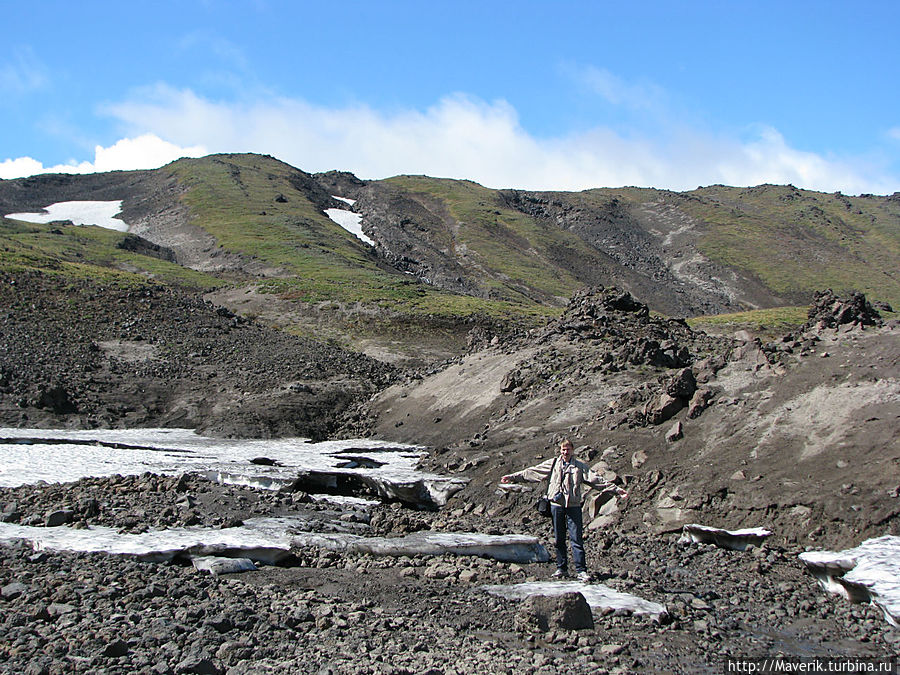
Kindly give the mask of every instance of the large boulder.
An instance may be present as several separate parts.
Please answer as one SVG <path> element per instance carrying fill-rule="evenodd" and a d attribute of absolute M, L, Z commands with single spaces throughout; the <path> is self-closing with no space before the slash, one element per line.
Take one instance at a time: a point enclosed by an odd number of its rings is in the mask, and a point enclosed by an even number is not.
<path fill-rule="evenodd" d="M 656 425 L 664 422 L 670 419 L 685 406 L 685 402 L 680 398 L 674 397 L 666 393 L 661 393 L 645 405 L 643 413 L 648 423 Z"/>
<path fill-rule="evenodd" d="M 550 596 L 544 595 L 532 595 L 524 600 L 516 616 L 516 628 L 528 632 L 558 630 L 569 630 L 592 629 L 594 625 L 591 609 L 581 592 L 567 592 L 562 594 Z"/>

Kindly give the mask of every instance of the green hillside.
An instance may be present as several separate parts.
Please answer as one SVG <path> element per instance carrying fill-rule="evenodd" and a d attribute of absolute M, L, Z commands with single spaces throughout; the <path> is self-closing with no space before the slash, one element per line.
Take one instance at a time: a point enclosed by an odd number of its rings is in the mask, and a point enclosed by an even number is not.
<path fill-rule="evenodd" d="M 0 270 L 11 273 L 25 271 L 40 272 L 62 278 L 91 279 L 98 282 L 119 285 L 137 285 L 150 281 L 191 290 L 210 290 L 227 283 L 216 277 L 189 269 L 175 263 L 133 252 L 117 247 L 126 237 L 124 233 L 97 227 L 88 227 L 25 223 L 2 218 L 0 224 Z"/>
<path fill-rule="evenodd" d="M 739 188 L 716 185 L 685 193 L 633 188 L 590 190 L 602 200 L 616 198 L 626 202 L 633 208 L 647 202 L 666 202 L 697 221 L 700 228 L 697 249 L 712 261 L 755 277 L 775 293 L 797 303 L 807 303 L 814 291 L 831 288 L 837 292 L 859 290 L 874 298 L 897 304 L 900 299 L 900 195 L 886 197 L 867 195 L 856 197 L 797 189 L 792 186 L 763 185 L 750 188 Z"/>
<path fill-rule="evenodd" d="M 469 181 L 404 175 L 357 185 L 366 206 L 363 215 L 378 219 L 379 247 L 368 247 L 322 213 L 337 204 L 315 177 L 266 155 L 239 154 L 180 160 L 155 171 L 0 181 L 0 205 L 9 209 L 72 199 L 124 199 L 131 215 L 153 224 L 160 213 L 172 213 L 208 234 L 213 244 L 196 244 L 213 263 L 220 256 L 245 262 L 205 273 L 120 248 L 124 234 L 99 228 L 0 221 L 0 270 L 26 269 L 73 277 L 91 276 L 112 283 L 155 282 L 199 291 L 250 288 L 299 311 L 325 303 L 356 312 L 353 326 L 364 324 L 363 316 L 374 316 L 372 324 L 398 317 L 405 326 L 427 318 L 452 319 L 482 317 L 534 321 L 558 312 L 575 290 L 586 285 L 621 285 L 659 311 L 687 316 L 808 302 L 815 291 L 830 287 L 838 293 L 857 289 L 874 298 L 900 306 L 900 201 L 899 197 L 849 197 L 768 185 L 751 188 L 712 186 L 684 193 L 639 188 L 595 189 L 576 193 L 493 190 Z M 676 274 L 683 260 L 694 257 L 704 260 L 712 275 L 699 281 Z M 752 286 L 753 302 L 720 300 L 721 279 L 731 279 L 735 298 Z M 672 233 L 679 234 L 678 250 L 668 250 Z M 429 269 L 444 272 L 429 279 Z M 409 265 L 394 265 L 402 256 Z"/>
<path fill-rule="evenodd" d="M 58 276 L 92 277 L 105 283 L 129 284 L 150 281 L 201 291 L 252 284 L 278 300 L 309 305 L 325 301 L 371 308 L 371 312 L 401 315 L 405 324 L 419 317 L 465 318 L 474 316 L 513 319 L 544 317 L 557 311 L 521 296 L 496 299 L 470 297 L 433 288 L 387 266 L 364 244 L 321 212 L 330 199 L 309 175 L 270 157 L 248 154 L 179 160 L 157 171 L 159 183 L 175 183 L 171 199 L 180 200 L 188 209 L 190 223 L 201 228 L 215 239 L 218 254 L 231 254 L 278 270 L 275 275 L 262 278 L 232 272 L 215 274 L 198 272 L 170 262 L 116 248 L 126 235 L 102 228 L 31 224 L 3 219 L 0 225 L 0 269 L 41 271 Z"/>
<path fill-rule="evenodd" d="M 553 250 L 569 249 L 586 266 L 598 264 L 597 253 L 576 236 L 546 228 L 524 214 L 508 207 L 501 200 L 498 192 L 469 181 L 430 178 L 421 176 L 400 176 L 383 181 L 412 195 L 440 201 L 454 221 L 453 228 L 437 234 L 441 244 L 458 258 L 464 258 L 467 264 L 495 294 L 512 299 L 531 299 L 536 296 L 546 301 L 555 298 L 567 298 L 581 285 L 576 276 L 576 271 L 553 263 Z"/>

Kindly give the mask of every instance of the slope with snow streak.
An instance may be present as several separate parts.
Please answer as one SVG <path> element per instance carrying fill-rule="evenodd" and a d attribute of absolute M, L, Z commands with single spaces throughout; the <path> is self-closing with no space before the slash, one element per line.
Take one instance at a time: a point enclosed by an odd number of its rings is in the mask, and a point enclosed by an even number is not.
<path fill-rule="evenodd" d="M 76 225 L 94 225 L 108 229 L 124 232 L 129 231 L 129 225 L 122 220 L 114 217 L 121 211 L 122 200 L 114 201 L 78 201 L 60 202 L 48 205 L 42 213 L 14 213 L 5 215 L 6 218 L 34 223 L 48 223 L 56 221 L 70 221 Z"/>

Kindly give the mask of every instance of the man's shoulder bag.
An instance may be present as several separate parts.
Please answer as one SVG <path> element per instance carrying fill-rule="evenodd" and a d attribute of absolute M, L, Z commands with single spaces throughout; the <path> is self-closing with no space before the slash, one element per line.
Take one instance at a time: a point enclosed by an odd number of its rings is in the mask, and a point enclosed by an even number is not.
<path fill-rule="evenodd" d="M 546 494 L 542 494 L 536 502 L 536 509 L 541 516 L 547 517 L 551 517 L 551 504 L 549 499 Z M 554 458 L 554 461 L 551 467 L 550 477 L 552 477 L 553 472 L 557 458 Z"/>

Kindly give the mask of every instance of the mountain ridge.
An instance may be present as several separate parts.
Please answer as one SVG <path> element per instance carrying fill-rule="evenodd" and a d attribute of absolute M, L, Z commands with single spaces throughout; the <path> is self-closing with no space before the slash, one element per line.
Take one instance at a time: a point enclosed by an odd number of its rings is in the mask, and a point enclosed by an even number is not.
<path fill-rule="evenodd" d="M 672 316 L 694 317 L 809 303 L 815 291 L 832 287 L 838 294 L 860 289 L 873 299 L 900 304 L 900 195 L 848 197 L 773 185 L 739 188 L 715 185 L 683 193 L 647 188 L 598 188 L 577 192 L 494 190 L 470 181 L 405 175 L 370 182 L 341 171 L 310 174 L 263 154 L 228 154 L 179 160 L 157 170 L 78 175 L 55 174 L 0 182 L 1 213 L 37 210 L 53 202 L 78 199 L 120 199 L 130 233 L 151 242 L 128 257 L 100 249 L 116 240 L 109 235 L 3 221 L 2 239 L 12 250 L 27 242 L 32 267 L 84 266 L 94 259 L 102 272 L 136 273 L 163 283 L 193 284 L 196 290 L 216 289 L 214 299 L 238 314 L 251 315 L 295 333 L 337 339 L 354 349 L 370 345 L 381 354 L 401 346 L 411 325 L 480 321 L 534 325 L 560 311 L 579 287 L 615 285 L 635 294 L 656 311 Z M 369 247 L 326 216 L 325 208 L 352 209 L 361 216 L 362 229 L 375 243 Z M 151 263 L 138 254 L 155 246 L 170 251 L 174 260 Z M 434 356 L 458 354 L 461 338 L 457 331 Z M 0 265 L 18 266 L 8 250 Z M 429 332 L 440 343 L 442 327 Z"/>

